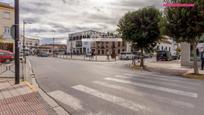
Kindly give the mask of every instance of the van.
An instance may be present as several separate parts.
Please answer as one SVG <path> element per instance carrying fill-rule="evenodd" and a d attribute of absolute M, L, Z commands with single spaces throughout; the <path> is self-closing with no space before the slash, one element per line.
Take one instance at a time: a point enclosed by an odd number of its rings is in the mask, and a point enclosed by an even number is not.
<path fill-rule="evenodd" d="M 135 58 L 136 57 L 135 54 L 131 53 L 121 53 L 119 57 L 120 60 L 131 60 Z"/>
<path fill-rule="evenodd" d="M 157 51 L 157 61 L 171 61 L 172 59 L 171 53 L 168 51 Z"/>

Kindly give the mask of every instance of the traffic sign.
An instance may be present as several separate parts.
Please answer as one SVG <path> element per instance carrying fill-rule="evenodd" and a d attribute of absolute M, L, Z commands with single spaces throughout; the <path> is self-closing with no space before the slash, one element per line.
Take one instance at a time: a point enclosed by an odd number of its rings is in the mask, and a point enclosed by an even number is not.
<path fill-rule="evenodd" d="M 10 27 L 10 34 L 13 39 L 15 39 L 15 25 L 12 25 L 11 29 Z"/>

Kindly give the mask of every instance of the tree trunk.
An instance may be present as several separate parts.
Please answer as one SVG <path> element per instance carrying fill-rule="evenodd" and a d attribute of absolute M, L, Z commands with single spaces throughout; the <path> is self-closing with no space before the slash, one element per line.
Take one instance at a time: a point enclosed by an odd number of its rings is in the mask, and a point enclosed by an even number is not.
<path fill-rule="evenodd" d="M 197 43 L 195 42 L 196 43 L 192 43 L 193 47 L 192 51 L 193 49 L 192 54 L 193 52 L 193 63 L 194 61 L 193 65 L 194 69 L 194 74 L 199 74 L 198 66 L 197 61 L 197 55 L 196 51 Z"/>
<path fill-rule="evenodd" d="M 144 50 L 145 49 L 141 48 L 141 55 L 140 60 L 141 58 L 140 67 L 144 68 Z"/>

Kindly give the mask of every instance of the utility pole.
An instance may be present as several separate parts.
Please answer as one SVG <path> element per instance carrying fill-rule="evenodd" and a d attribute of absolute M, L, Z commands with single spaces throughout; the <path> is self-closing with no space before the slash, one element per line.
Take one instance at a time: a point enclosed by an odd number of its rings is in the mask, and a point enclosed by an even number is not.
<path fill-rule="evenodd" d="M 19 0 L 15 0 L 15 84 L 19 84 L 20 82 L 20 71 L 19 56 Z"/>
<path fill-rule="evenodd" d="M 73 48 L 72 39 L 71 42 L 71 60 L 72 58 Z"/>
<path fill-rule="evenodd" d="M 24 20 L 23 23 L 23 58 L 25 61 L 26 64 L 26 60 L 25 47 L 25 26 L 26 22 Z"/>

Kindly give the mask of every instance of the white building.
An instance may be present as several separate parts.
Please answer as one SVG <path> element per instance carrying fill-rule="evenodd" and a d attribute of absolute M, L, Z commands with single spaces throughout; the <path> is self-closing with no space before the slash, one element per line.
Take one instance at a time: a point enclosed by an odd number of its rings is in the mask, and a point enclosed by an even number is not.
<path fill-rule="evenodd" d="M 116 35 L 109 33 L 104 33 L 91 30 L 88 31 L 80 32 L 78 33 L 74 33 L 69 35 L 69 39 L 67 42 L 67 53 L 82 54 L 93 52 L 98 55 L 105 55 L 108 53 L 112 53 L 119 54 L 126 51 L 126 45 L 120 37 L 119 39 Z"/>
<path fill-rule="evenodd" d="M 31 49 L 35 48 L 40 45 L 40 40 L 35 38 L 31 38 L 25 37 L 25 48 L 27 49 Z M 23 36 L 21 36 L 19 43 L 20 41 L 20 49 L 23 49 Z"/>
<path fill-rule="evenodd" d="M 158 51 L 168 51 L 172 54 L 170 55 L 176 55 L 177 44 L 174 40 L 173 42 L 173 39 L 167 36 L 163 36 L 164 39 L 163 39 L 157 44 L 156 49 Z"/>
<path fill-rule="evenodd" d="M 170 55 L 176 55 L 177 43 L 171 39 L 171 38 L 167 36 L 163 36 L 164 39 L 163 39 L 159 42 L 155 48 L 156 51 L 168 51 L 172 54 Z M 129 52 L 133 52 L 131 43 L 129 43 L 131 42 L 127 43 L 126 47 L 127 47 L 126 51 Z"/>

